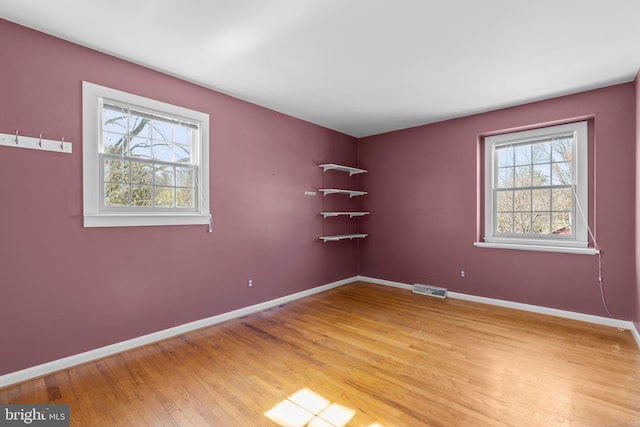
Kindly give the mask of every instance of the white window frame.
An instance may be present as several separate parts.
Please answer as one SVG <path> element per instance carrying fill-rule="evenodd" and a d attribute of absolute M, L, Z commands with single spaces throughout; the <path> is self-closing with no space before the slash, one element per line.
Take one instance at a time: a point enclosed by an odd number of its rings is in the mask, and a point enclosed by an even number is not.
<path fill-rule="evenodd" d="M 163 225 L 181 225 L 210 224 L 209 189 L 209 115 L 204 113 L 83 81 L 83 205 L 84 227 L 156 226 Z M 197 141 L 191 149 L 197 177 L 196 208 L 187 210 L 140 209 L 135 207 L 110 210 L 103 207 L 102 195 L 103 178 L 100 158 L 102 131 L 102 109 L 101 104 L 105 100 L 156 113 L 160 115 L 197 124 Z"/>
<path fill-rule="evenodd" d="M 476 242 L 475 246 L 482 247 L 587 254 L 596 254 L 600 252 L 596 249 L 589 247 L 589 230 L 587 222 L 589 201 L 588 170 L 588 121 L 576 122 L 484 137 L 484 236 L 482 242 Z M 551 235 L 537 236 L 504 236 L 496 234 L 496 205 L 494 184 L 496 165 L 495 149 L 500 146 L 532 142 L 552 136 L 572 132 L 576 142 L 573 148 L 573 191 L 572 237 Z"/>

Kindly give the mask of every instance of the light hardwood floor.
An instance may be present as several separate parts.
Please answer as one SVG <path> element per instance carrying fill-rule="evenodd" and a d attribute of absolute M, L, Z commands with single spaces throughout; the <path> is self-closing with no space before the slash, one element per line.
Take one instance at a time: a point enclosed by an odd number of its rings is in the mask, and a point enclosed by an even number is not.
<path fill-rule="evenodd" d="M 0 389 L 0 403 L 69 403 L 72 426 L 271 426 L 276 425 L 347 426 L 640 426 L 640 352 L 628 331 L 453 299 L 440 300 L 417 295 L 405 290 L 358 282 L 252 315 L 190 333 L 4 389 Z"/>

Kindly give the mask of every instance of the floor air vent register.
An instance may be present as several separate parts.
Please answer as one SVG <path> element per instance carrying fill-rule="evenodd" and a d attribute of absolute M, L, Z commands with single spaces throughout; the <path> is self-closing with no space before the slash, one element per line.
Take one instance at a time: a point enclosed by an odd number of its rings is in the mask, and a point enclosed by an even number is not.
<path fill-rule="evenodd" d="M 413 292 L 417 294 L 425 295 L 438 298 L 446 298 L 447 294 L 447 289 L 445 288 L 426 285 L 418 284 L 414 284 L 413 288 Z"/>

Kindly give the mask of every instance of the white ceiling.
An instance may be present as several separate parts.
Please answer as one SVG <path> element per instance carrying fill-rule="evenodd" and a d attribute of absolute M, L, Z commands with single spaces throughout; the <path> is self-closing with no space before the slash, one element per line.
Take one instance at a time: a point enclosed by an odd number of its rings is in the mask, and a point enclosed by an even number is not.
<path fill-rule="evenodd" d="M 0 17 L 141 64 L 210 88 L 356 137 L 366 136 L 633 80 L 640 66 L 640 0 L 215 0 L 0 0 Z"/>

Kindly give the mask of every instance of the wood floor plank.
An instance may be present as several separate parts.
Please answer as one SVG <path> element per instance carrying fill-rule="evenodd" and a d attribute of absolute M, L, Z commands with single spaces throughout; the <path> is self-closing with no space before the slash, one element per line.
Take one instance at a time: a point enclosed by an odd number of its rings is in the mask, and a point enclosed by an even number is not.
<path fill-rule="evenodd" d="M 629 331 L 454 299 L 440 300 L 418 295 L 405 290 L 359 282 L 331 290 L 258 313 L 216 325 L 0 390 L 0 403 L 69 403 L 71 426 L 272 426 L 293 424 L 292 409 L 312 411 L 300 425 L 397 426 L 640 426 L 640 352 Z M 332 416 L 349 420 L 331 424 Z"/>

